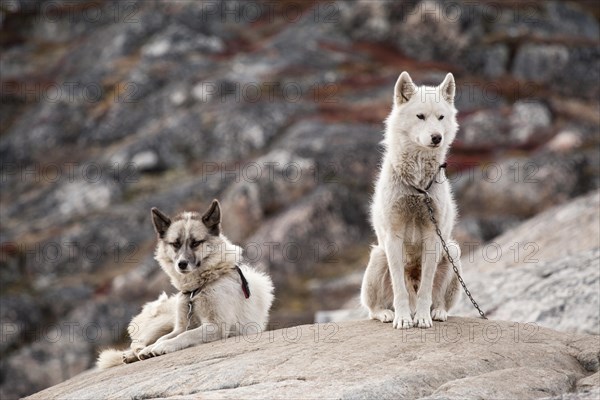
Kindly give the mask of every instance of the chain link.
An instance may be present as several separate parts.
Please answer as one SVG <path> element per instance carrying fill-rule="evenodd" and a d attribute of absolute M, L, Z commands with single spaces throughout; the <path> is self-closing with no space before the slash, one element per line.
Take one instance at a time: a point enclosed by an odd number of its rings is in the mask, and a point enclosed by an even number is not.
<path fill-rule="evenodd" d="M 185 330 L 188 331 L 191 323 L 193 308 L 193 300 L 199 289 L 193 290 L 195 291 L 190 292 L 189 300 L 188 301 L 188 305 L 187 322 Z"/>
<path fill-rule="evenodd" d="M 446 243 L 443 238 L 436 219 L 434 214 L 434 210 L 432 204 L 432 200 L 427 191 L 421 191 L 424 195 L 424 201 L 427 207 L 429 214 L 431 220 L 435 227 L 436 233 L 440 240 L 443 248 L 449 260 L 458 279 L 464 291 L 480 315 L 483 319 L 487 319 L 485 314 L 477 303 L 468 289 L 450 253 Z"/>

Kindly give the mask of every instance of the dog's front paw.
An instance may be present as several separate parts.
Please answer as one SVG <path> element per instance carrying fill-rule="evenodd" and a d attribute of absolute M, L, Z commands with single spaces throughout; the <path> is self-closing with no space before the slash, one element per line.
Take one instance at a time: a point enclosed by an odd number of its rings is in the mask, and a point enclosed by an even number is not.
<path fill-rule="evenodd" d="M 139 360 L 145 360 L 151 358 L 155 356 L 155 354 L 153 354 L 152 349 L 153 345 L 151 345 L 146 347 L 137 353 L 137 356 Z"/>
<path fill-rule="evenodd" d="M 433 309 L 431 313 L 432 319 L 435 321 L 441 321 L 443 322 L 447 320 L 447 311 L 442 309 Z"/>
<path fill-rule="evenodd" d="M 401 313 L 397 312 L 394 319 L 393 323 L 393 327 L 397 329 L 408 329 L 412 327 L 413 325 L 413 321 L 409 313 Z"/>
<path fill-rule="evenodd" d="M 429 311 L 425 312 L 427 313 L 421 312 L 417 312 L 414 317 L 413 321 L 415 326 L 421 328 L 431 328 L 433 324 L 432 323 L 432 319 Z"/>
<path fill-rule="evenodd" d="M 183 349 L 175 341 L 167 339 L 159 343 L 152 344 L 150 351 L 153 356 L 158 356 L 174 352 Z"/>

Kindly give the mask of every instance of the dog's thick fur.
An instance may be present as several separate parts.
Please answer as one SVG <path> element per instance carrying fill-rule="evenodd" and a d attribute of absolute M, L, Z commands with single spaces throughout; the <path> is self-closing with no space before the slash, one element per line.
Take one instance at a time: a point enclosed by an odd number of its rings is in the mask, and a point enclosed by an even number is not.
<path fill-rule="evenodd" d="M 132 341 L 130 349 L 126 351 L 106 350 L 99 355 L 98 367 L 107 368 L 126 362 L 132 362 L 177 351 L 189 347 L 234 335 L 255 334 L 266 328 L 269 310 L 273 300 L 273 284 L 269 277 L 242 263 L 242 250 L 230 242 L 221 232 L 221 213 L 219 203 L 215 200 L 204 215 L 193 212 L 184 212 L 172 220 L 158 209 L 152 208 L 152 216 L 158 240 L 155 257 L 179 293 L 168 298 L 164 293 L 156 301 L 146 304 L 140 314 L 134 318 L 128 328 Z M 248 284 L 249 298 L 245 296 L 242 279 L 235 266 L 240 268 Z M 192 304 L 192 312 L 188 313 L 190 300 Z"/>
<path fill-rule="evenodd" d="M 141 313 L 134 317 L 128 326 L 127 331 L 131 339 L 130 349 L 124 351 L 112 349 L 106 350 L 101 353 L 98 358 L 97 364 L 100 369 L 104 369 L 120 365 L 124 362 L 129 363 L 137 361 L 139 352 L 173 330 L 175 321 L 174 317 L 177 303 L 177 295 L 169 297 L 163 292 L 157 300 L 145 304 L 142 309 Z"/>
<path fill-rule="evenodd" d="M 364 276 L 361 291 L 361 303 L 368 309 L 370 318 L 393 323 L 394 328 L 404 329 L 414 326 L 428 328 L 432 326 L 432 320 L 445 321 L 449 310 L 456 302 L 460 293 L 459 283 L 449 263 L 429 217 L 424 198 L 414 187 L 425 189 L 430 181 L 436 179 L 429 191 L 440 230 L 450 249 L 452 258 L 459 264 L 460 252 L 458 245 L 451 239 L 456 216 L 456 209 L 449 184 L 439 166 L 445 162 L 447 153 L 458 129 L 454 104 L 455 84 L 453 76 L 449 73 L 438 87 L 416 87 L 407 72 L 402 72 L 395 86 L 393 108 L 386 122 L 384 159 L 376 185 L 371 210 L 371 216 L 378 243 L 372 249 L 369 262 Z"/>

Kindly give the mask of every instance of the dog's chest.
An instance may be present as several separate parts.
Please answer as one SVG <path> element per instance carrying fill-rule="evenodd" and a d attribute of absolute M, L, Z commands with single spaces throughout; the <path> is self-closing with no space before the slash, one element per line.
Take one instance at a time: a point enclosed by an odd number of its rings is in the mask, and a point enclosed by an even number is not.
<path fill-rule="evenodd" d="M 424 200 L 424 195 L 418 194 L 404 194 L 396 198 L 391 205 L 390 221 L 392 234 L 402 240 L 402 244 L 407 265 L 419 266 L 421 262 L 421 257 L 423 252 L 424 240 L 428 237 L 435 235 L 434 226 L 431 221 L 429 212 Z M 434 215 L 438 218 L 435 205 L 433 205 Z M 417 270 L 416 275 L 420 275 Z"/>
<path fill-rule="evenodd" d="M 393 163 L 392 172 L 393 180 L 411 184 L 420 188 L 425 188 L 437 174 L 439 170 L 439 162 L 433 157 L 423 157 L 418 154 L 403 154 L 400 161 Z"/>
<path fill-rule="evenodd" d="M 417 194 L 403 194 L 394 196 L 391 205 L 390 215 L 392 228 L 395 233 L 409 241 L 416 242 L 422 238 L 424 230 L 429 228 L 431 224 L 428 210 L 424 201 L 423 195 Z"/>
<path fill-rule="evenodd" d="M 425 202 L 425 196 L 419 193 L 415 188 L 424 189 L 428 188 L 429 184 L 436 178 L 439 168 L 433 159 L 423 159 L 416 157 L 410 162 L 397 163 L 396 167 L 391 168 L 391 179 L 388 185 L 387 207 L 391 220 L 392 228 L 396 231 L 406 231 L 407 234 L 417 234 L 422 230 L 431 226 L 430 214 L 427 206 Z M 438 214 L 435 206 L 433 206 L 434 215 Z M 431 193 L 435 192 L 437 188 L 431 188 Z"/>
<path fill-rule="evenodd" d="M 202 294 L 198 294 L 192 298 L 190 298 L 190 294 L 185 294 L 180 297 L 178 304 L 178 308 L 179 324 L 186 330 L 193 329 L 199 327 L 204 320 L 208 318 L 207 309 L 207 300 Z"/>

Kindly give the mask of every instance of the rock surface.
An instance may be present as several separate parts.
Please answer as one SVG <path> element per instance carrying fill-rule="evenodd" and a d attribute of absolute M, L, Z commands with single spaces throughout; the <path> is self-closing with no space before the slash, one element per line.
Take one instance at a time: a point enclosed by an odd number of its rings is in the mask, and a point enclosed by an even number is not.
<path fill-rule="evenodd" d="M 196 347 L 153 359 L 102 371 L 90 371 L 32 396 L 27 399 L 85 399 L 156 398 L 181 399 L 190 397 L 216 399 L 251 398 L 372 399 L 418 399 L 514 398 L 527 399 L 558 397 L 573 394 L 581 398 L 594 398 L 600 391 L 598 377 L 600 336 L 562 333 L 532 325 L 464 318 L 451 318 L 445 323 L 435 323 L 432 329 L 393 330 L 391 325 L 373 321 L 363 321 L 307 325 L 262 333 L 260 337 L 233 338 Z"/>
<path fill-rule="evenodd" d="M 600 212 L 600 192 L 596 191 L 564 205 L 553 208 L 529 220 L 479 248 L 463 259 L 464 276 L 469 288 L 480 305 L 494 318 L 536 323 L 540 325 L 563 331 L 582 332 L 600 335 Z M 477 315 L 470 302 L 464 297 L 453 311 L 453 315 Z"/>
<path fill-rule="evenodd" d="M 471 271 L 465 274 L 469 289 L 475 296 L 476 300 L 491 317 L 534 323 L 562 331 L 579 332 L 600 335 L 600 249 L 596 248 L 552 261 L 520 266 L 506 269 L 490 269 L 476 273 Z M 460 304 L 451 312 L 455 315 L 478 315 L 464 295 Z"/>
<path fill-rule="evenodd" d="M 579 197 L 566 204 L 551 208 L 542 213 L 507 231 L 483 246 L 471 256 L 461 259 L 466 270 L 480 271 L 485 270 L 508 270 L 520 268 L 524 266 L 548 263 L 569 256 L 575 256 L 600 247 L 600 191 L 595 191 L 584 196 Z"/>

